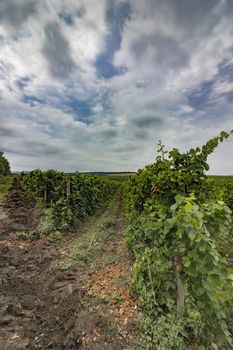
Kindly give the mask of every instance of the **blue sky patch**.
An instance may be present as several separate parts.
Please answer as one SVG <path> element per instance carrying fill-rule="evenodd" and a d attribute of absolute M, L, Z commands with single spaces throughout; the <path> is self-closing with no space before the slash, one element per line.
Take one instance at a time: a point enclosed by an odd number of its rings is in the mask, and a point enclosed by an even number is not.
<path fill-rule="evenodd" d="M 69 97 L 65 104 L 62 105 L 62 107 L 65 112 L 74 114 L 76 120 L 78 120 L 85 123 L 86 124 L 91 124 L 92 122 L 92 110 L 93 104 L 89 101 L 84 100 L 80 100 L 74 97 Z"/>
<path fill-rule="evenodd" d="M 131 11 L 129 3 L 125 2 L 117 5 L 114 1 L 109 1 L 106 16 L 106 20 L 111 32 L 106 39 L 106 48 L 104 52 L 100 54 L 95 63 L 97 71 L 99 77 L 108 78 L 121 74 L 122 71 L 114 66 L 112 62 L 115 52 L 120 49 L 121 41 L 121 33 L 123 29 L 125 22 L 130 19 L 130 13 Z"/>
<path fill-rule="evenodd" d="M 188 100 L 191 107 L 192 107 L 196 110 L 201 110 L 205 108 L 210 102 L 209 100 L 210 94 L 212 90 L 215 80 L 210 80 L 208 81 L 204 81 L 201 85 L 194 89 L 190 91 L 187 95 Z"/>
<path fill-rule="evenodd" d="M 23 95 L 22 100 L 24 103 L 28 104 L 32 107 L 39 104 L 45 104 L 45 101 L 42 99 L 32 95 Z"/>

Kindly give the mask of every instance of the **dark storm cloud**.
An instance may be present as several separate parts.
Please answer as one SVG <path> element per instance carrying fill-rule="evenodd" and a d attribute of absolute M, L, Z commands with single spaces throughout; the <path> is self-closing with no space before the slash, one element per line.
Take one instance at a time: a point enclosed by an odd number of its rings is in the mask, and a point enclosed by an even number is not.
<path fill-rule="evenodd" d="M 70 75 L 76 66 L 71 56 L 70 48 L 68 40 L 64 36 L 58 23 L 56 22 L 51 22 L 46 25 L 45 30 L 45 40 L 42 51 L 44 55 L 47 60 L 50 70 L 51 74 L 55 77 L 66 79 L 70 77 Z"/>
<path fill-rule="evenodd" d="M 228 102 L 233 103 L 233 91 L 232 91 L 228 93 L 225 94 L 227 95 L 225 95 Z"/>
<path fill-rule="evenodd" d="M 161 34 L 153 34 L 149 35 L 145 35 L 137 39 L 132 45 L 132 49 L 136 57 L 143 59 L 144 56 L 148 54 L 148 50 L 153 49 L 154 51 L 154 64 L 162 66 L 160 67 L 167 66 L 174 69 L 177 68 L 181 68 L 188 64 L 189 60 L 189 56 L 181 47 L 177 40 L 168 36 L 165 36 Z"/>
<path fill-rule="evenodd" d="M 74 18 L 71 14 L 67 13 L 59 13 L 58 15 L 60 19 L 62 19 L 66 25 L 71 26 L 73 26 L 75 22 L 74 23 Z"/>
<path fill-rule="evenodd" d="M 147 117 L 142 117 L 132 120 L 132 124 L 137 126 L 139 128 L 145 129 L 153 127 L 155 127 L 155 128 L 162 125 L 162 120 L 160 118 L 151 116 L 145 116 Z"/>
<path fill-rule="evenodd" d="M 137 151 L 141 148 L 141 145 L 137 144 L 134 143 L 134 144 L 119 145 L 117 145 L 113 147 L 113 152 L 118 153 L 124 154 L 125 153 L 129 153 Z"/>
<path fill-rule="evenodd" d="M 45 144 L 44 142 L 40 142 L 26 141 L 25 144 L 25 148 L 27 149 L 26 153 L 28 154 L 26 155 L 44 156 L 55 155 L 59 155 L 61 151 L 61 150 L 59 147 L 51 145 L 52 144 Z"/>
<path fill-rule="evenodd" d="M 135 132 L 134 135 L 136 139 L 145 140 L 148 136 L 148 132 L 145 130 L 139 130 Z"/>
<path fill-rule="evenodd" d="M 15 129 L 10 128 L 0 125 L 0 136 L 1 138 L 6 137 L 15 137 L 19 134 L 16 133 L 18 132 L 14 130 Z"/>
<path fill-rule="evenodd" d="M 221 63 L 218 67 L 219 76 L 227 80 L 228 81 L 233 82 L 233 62 L 232 64 L 229 60 L 225 60 L 225 61 Z"/>
<path fill-rule="evenodd" d="M 70 12 L 65 8 L 60 12 L 58 13 L 58 17 L 68 26 L 72 26 L 75 24 L 76 18 L 82 18 L 85 16 L 86 12 L 86 11 L 85 7 L 81 6 L 74 12 Z"/>
<path fill-rule="evenodd" d="M 52 145 L 48 143 L 42 142 L 38 142 L 30 140 L 22 140 L 20 143 L 20 147 L 16 142 L 15 146 L 11 144 L 11 147 L 5 146 L 1 147 L 1 148 L 3 152 L 12 153 L 18 155 L 22 155 L 28 157 L 39 157 L 55 155 L 59 156 L 60 152 L 61 154 L 61 149 L 57 146 Z"/>
<path fill-rule="evenodd" d="M 107 143 L 112 142 L 110 141 L 116 138 L 118 133 L 116 132 L 118 131 L 111 129 L 113 130 L 108 130 L 102 131 L 100 134 L 100 138 L 99 136 L 100 140 L 104 143 Z"/>
<path fill-rule="evenodd" d="M 22 101 L 27 104 L 28 104 L 32 107 L 37 105 L 38 104 L 44 104 L 46 101 L 43 99 L 36 97 L 38 96 L 28 95 L 23 95 L 22 97 Z"/>
<path fill-rule="evenodd" d="M 81 5 L 77 10 L 75 13 L 77 17 L 82 18 L 86 15 L 86 11 L 85 7 Z"/>
<path fill-rule="evenodd" d="M 17 86 L 21 89 L 23 89 L 29 85 L 32 80 L 32 78 L 27 76 L 21 78 L 15 81 L 16 85 Z"/>
<path fill-rule="evenodd" d="M 183 0 L 175 0 L 169 1 L 169 5 L 170 5 L 176 19 L 177 25 L 181 25 L 188 29 L 192 30 L 198 30 L 208 22 L 208 30 L 216 23 L 218 19 L 211 12 L 215 6 L 219 4 L 219 0 L 204 0 L 206 1 L 200 0 L 191 1 Z"/>
<path fill-rule="evenodd" d="M 14 27 L 19 27 L 24 24 L 27 19 L 36 12 L 36 2 L 34 1 L 26 1 L 20 4 L 16 1 L 10 0 L 1 0 L 0 5 L 0 23 L 2 22 L 10 25 Z"/>

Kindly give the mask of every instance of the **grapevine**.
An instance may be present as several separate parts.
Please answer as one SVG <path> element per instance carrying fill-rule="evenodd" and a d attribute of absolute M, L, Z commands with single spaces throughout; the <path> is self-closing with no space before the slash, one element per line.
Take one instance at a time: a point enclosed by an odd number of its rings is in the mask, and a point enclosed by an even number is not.
<path fill-rule="evenodd" d="M 103 177 L 92 175 L 76 173 L 71 175 L 67 175 L 64 173 L 53 170 L 43 171 L 37 169 L 27 174 L 22 173 L 19 177 L 19 181 L 22 187 L 34 197 L 39 204 L 47 208 L 47 218 L 44 223 L 42 229 L 43 234 L 58 230 L 67 230 L 76 220 L 81 220 L 95 211 L 105 197 L 111 194 L 116 188 L 114 181 L 110 181 Z"/>
<path fill-rule="evenodd" d="M 160 142 L 158 153 L 155 163 L 144 168 L 128 181 L 125 189 L 128 208 L 129 225 L 126 235 L 126 241 L 129 248 L 134 253 L 135 261 L 133 268 L 134 288 L 139 297 L 145 315 L 144 320 L 145 337 L 144 342 L 152 349 L 170 350 L 175 349 L 220 349 L 224 345 L 233 346 L 227 320 L 233 305 L 233 273 L 227 262 L 227 257 L 222 248 L 222 242 L 230 242 L 231 238 L 232 218 L 231 204 L 232 193 L 229 185 L 217 195 L 205 172 L 209 169 L 207 158 L 219 144 L 231 135 L 233 131 L 229 133 L 223 132 L 218 136 L 210 140 L 201 148 L 192 149 L 185 153 L 181 153 L 177 148 L 167 152 Z"/>

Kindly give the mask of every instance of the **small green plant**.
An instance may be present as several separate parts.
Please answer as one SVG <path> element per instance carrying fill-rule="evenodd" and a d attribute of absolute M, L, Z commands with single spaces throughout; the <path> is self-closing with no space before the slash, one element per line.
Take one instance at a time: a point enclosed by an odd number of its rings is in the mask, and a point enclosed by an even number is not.
<path fill-rule="evenodd" d="M 52 205 L 51 212 L 51 218 L 53 222 L 54 227 L 57 229 L 61 230 L 65 230 L 69 228 L 71 224 L 72 218 L 72 212 L 69 203 L 70 202 L 66 199 L 60 198 L 57 202 Z"/>
<path fill-rule="evenodd" d="M 117 294 L 113 294 L 111 298 L 112 300 L 115 304 L 119 304 L 123 302 L 124 300 L 123 296 Z"/>
<path fill-rule="evenodd" d="M 187 346 L 183 339 L 185 324 L 185 319 L 181 317 L 177 317 L 173 314 L 169 314 L 165 316 L 162 315 L 154 322 L 153 318 L 147 316 L 141 317 L 140 322 L 143 329 L 143 332 L 141 336 L 140 343 L 148 349 L 154 349 L 154 345 L 156 344 L 156 349 L 163 350 L 187 350 Z"/>
<path fill-rule="evenodd" d="M 52 243 L 61 241 L 62 239 L 62 233 L 59 231 L 55 231 L 49 234 L 47 240 L 48 238 L 48 241 Z"/>
<path fill-rule="evenodd" d="M 31 240 L 33 238 L 34 232 L 28 231 L 20 231 L 22 232 L 18 232 L 16 235 L 20 238 L 26 240 Z"/>
<path fill-rule="evenodd" d="M 102 301 L 105 303 L 109 303 L 111 298 L 110 297 L 109 295 L 103 294 L 100 296 Z"/>
<path fill-rule="evenodd" d="M 72 265 L 73 264 L 71 259 L 67 259 L 69 260 L 65 260 L 58 263 L 58 269 L 62 271 L 64 271 L 69 270 L 69 269 Z"/>
<path fill-rule="evenodd" d="M 103 229 L 113 229 L 116 225 L 113 221 L 112 219 L 107 219 L 107 220 L 103 222 Z"/>
<path fill-rule="evenodd" d="M 105 266 L 113 263 L 117 261 L 117 257 L 115 253 L 113 252 L 107 253 L 106 251 L 106 253 L 99 255 L 98 260 L 98 264 L 102 266 Z"/>
<path fill-rule="evenodd" d="M 86 264 L 90 262 L 90 257 L 88 253 L 89 252 L 81 251 L 75 251 L 75 252 L 72 257 L 73 257 L 73 260 L 78 261 L 82 263 L 85 263 Z"/>
<path fill-rule="evenodd" d="M 117 287 L 122 288 L 124 288 L 129 287 L 131 280 L 130 282 L 130 277 L 125 275 L 121 275 L 116 279 L 116 283 Z"/>
<path fill-rule="evenodd" d="M 47 209 L 45 216 L 41 222 L 38 228 L 39 233 L 42 238 L 47 236 L 51 233 L 56 229 L 54 223 L 52 216 L 52 212 L 51 209 Z"/>

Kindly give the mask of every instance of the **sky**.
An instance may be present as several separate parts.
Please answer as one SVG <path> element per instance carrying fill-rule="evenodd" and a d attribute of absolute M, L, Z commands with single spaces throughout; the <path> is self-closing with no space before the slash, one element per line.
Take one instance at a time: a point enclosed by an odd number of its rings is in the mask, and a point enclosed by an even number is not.
<path fill-rule="evenodd" d="M 51 168 L 67 171 L 134 171 L 155 160 L 157 144 L 160 139 L 168 150 L 174 147 L 186 152 L 189 148 L 200 146 L 223 130 L 228 131 L 233 129 L 233 0 L 42 0 L 0 0 L 0 148 L 9 160 L 14 171 Z M 209 159 L 212 174 L 233 174 L 233 137 L 222 144 Z"/>

